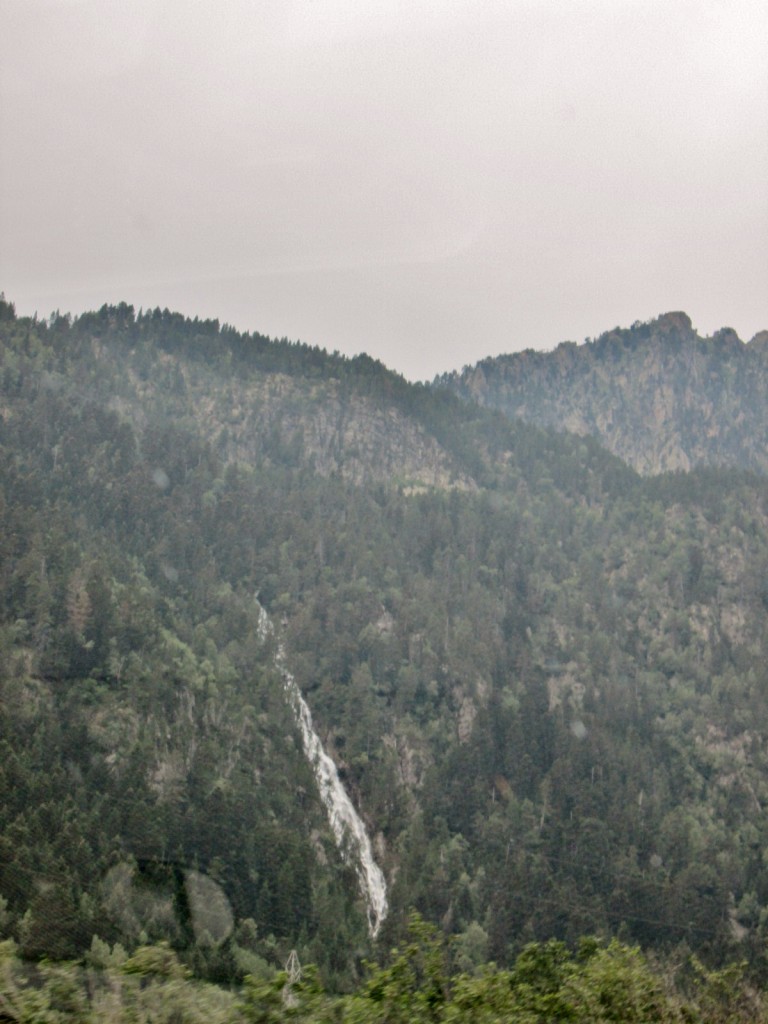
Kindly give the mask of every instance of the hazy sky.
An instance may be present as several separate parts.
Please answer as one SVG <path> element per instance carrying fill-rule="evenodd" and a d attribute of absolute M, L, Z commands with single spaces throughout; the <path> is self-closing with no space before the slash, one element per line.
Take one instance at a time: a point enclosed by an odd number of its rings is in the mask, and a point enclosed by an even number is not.
<path fill-rule="evenodd" d="M 79 312 L 108 302 L 159 305 L 351 353 L 366 351 L 413 378 L 424 378 L 496 353 L 575 340 L 674 309 L 686 310 L 702 334 L 730 325 L 746 340 L 768 324 L 768 3 L 761 0 L 120 0 L 0 0 L 0 287 L 22 313 Z"/>

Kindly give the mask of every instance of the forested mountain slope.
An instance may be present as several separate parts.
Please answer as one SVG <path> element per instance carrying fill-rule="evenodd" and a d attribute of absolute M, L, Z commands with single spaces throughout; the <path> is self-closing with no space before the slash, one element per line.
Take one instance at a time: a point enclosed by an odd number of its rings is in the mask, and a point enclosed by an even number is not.
<path fill-rule="evenodd" d="M 527 351 L 484 360 L 462 371 L 442 376 L 435 383 L 473 401 L 534 424 L 593 436 L 643 474 L 689 469 L 701 465 L 722 465 L 768 473 L 768 331 L 763 331 L 745 345 L 731 329 L 724 328 L 711 337 L 699 337 L 685 313 L 669 313 L 649 323 L 637 323 L 627 330 L 618 328 L 580 346 L 568 341 L 549 353 Z"/>
<path fill-rule="evenodd" d="M 76 956 L 95 935 L 129 949 L 167 934 L 193 967 L 210 977 L 232 978 L 282 960 L 291 947 L 318 963 L 330 985 L 349 986 L 370 943 L 355 877 L 335 847 L 274 660 L 278 642 L 370 834 L 389 885 L 390 912 L 379 939 L 383 947 L 400 938 L 411 907 L 453 936 L 456 962 L 469 969 L 489 958 L 508 965 L 528 940 L 614 934 L 656 948 L 693 948 L 712 960 L 745 955 L 762 972 L 768 917 L 768 825 L 768 482 L 743 472 L 712 469 L 645 480 L 589 438 L 544 431 L 403 380 L 367 358 L 353 360 L 156 311 L 111 306 L 78 319 L 26 320 L 0 305 L 0 793 L 0 922 L 28 956 Z M 178 866 L 210 876 L 232 906 L 233 927 L 208 940 L 178 924 Z M 151 902 L 144 889 L 160 872 L 168 899 Z M 259 601 L 276 625 L 272 640 L 259 635 Z"/>

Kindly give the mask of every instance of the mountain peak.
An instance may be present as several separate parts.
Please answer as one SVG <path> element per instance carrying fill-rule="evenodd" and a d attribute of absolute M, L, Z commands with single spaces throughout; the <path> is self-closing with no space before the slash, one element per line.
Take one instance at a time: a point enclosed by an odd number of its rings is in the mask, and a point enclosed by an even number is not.
<path fill-rule="evenodd" d="M 687 469 L 697 465 L 732 465 L 768 474 L 768 364 L 768 332 L 761 332 L 746 346 L 731 327 L 723 327 L 710 337 L 699 336 L 685 311 L 670 311 L 649 322 L 637 322 L 629 329 L 616 328 L 584 346 L 562 345 L 550 353 L 537 353 L 535 359 L 523 352 L 484 361 L 481 375 L 472 367 L 444 382 L 458 394 L 538 426 L 595 436 L 613 453 L 644 474 Z"/>
<path fill-rule="evenodd" d="M 693 331 L 691 318 L 684 311 L 673 311 L 660 315 L 658 319 L 650 325 L 658 329 L 667 331 L 676 330 L 687 332 Z"/>

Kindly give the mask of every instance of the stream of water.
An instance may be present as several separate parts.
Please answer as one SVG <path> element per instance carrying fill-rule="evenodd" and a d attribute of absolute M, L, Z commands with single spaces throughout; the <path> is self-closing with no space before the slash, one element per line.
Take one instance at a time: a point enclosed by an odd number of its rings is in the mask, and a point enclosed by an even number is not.
<path fill-rule="evenodd" d="M 312 768 L 336 843 L 344 860 L 353 864 L 362 896 L 366 904 L 370 934 L 375 938 L 386 915 L 388 907 L 386 882 L 383 873 L 374 859 L 371 842 L 365 827 L 339 777 L 335 763 L 325 751 L 313 726 L 311 712 L 292 674 L 286 666 L 283 644 L 278 642 L 275 661 L 283 681 L 284 689 L 301 734 L 305 754 Z M 260 606 L 260 634 L 263 639 L 273 633 L 273 626 L 265 610 Z"/>

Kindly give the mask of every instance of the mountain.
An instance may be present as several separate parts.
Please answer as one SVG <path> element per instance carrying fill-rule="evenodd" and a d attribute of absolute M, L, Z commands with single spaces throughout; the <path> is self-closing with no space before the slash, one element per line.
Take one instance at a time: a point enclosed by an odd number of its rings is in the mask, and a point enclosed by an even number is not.
<path fill-rule="evenodd" d="M 645 475 L 709 465 L 736 466 L 762 473 L 768 472 L 768 331 L 759 332 L 747 345 L 728 327 L 704 339 L 695 332 L 686 313 L 676 312 L 624 329 L 617 328 L 580 346 L 568 341 L 549 353 L 527 351 L 483 360 L 472 367 L 441 377 L 434 383 L 482 405 L 542 427 L 552 427 L 598 438 L 604 446 Z"/>
<path fill-rule="evenodd" d="M 745 957 L 760 978 L 768 929 L 768 827 L 762 814 L 768 792 L 768 480 L 741 470 L 716 468 L 644 478 L 590 437 L 539 428 L 398 376 L 367 356 L 353 359 L 171 313 L 116 305 L 77 317 L 22 318 L 3 300 L 0 315 L 0 923 L 28 958 L 81 956 L 93 942 L 134 948 L 166 937 L 197 973 L 220 981 L 265 974 L 294 948 L 337 989 L 356 984 L 362 958 L 403 939 L 412 907 L 450 936 L 455 963 L 470 971 L 488 959 L 511 965 L 527 942 L 613 935 L 661 951 L 693 949 L 713 963 Z M 337 840 L 299 700 L 359 817 L 387 886 L 388 913 L 375 937 L 351 840 Z"/>

